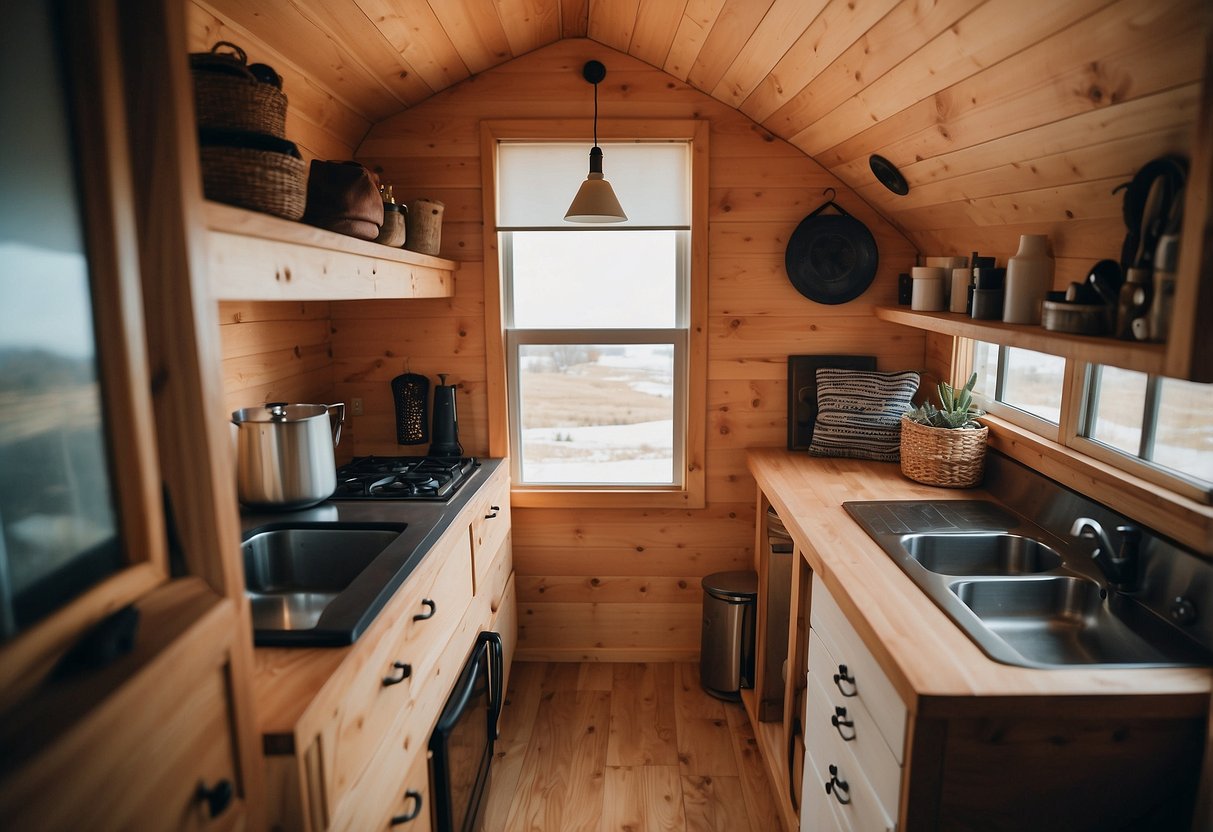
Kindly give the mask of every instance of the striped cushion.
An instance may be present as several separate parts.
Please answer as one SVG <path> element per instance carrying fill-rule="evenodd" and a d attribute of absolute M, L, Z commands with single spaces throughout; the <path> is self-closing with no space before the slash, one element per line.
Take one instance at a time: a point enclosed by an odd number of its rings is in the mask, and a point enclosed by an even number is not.
<path fill-rule="evenodd" d="M 911 406 L 911 401 L 919 386 L 919 374 L 911 371 L 892 373 L 823 368 L 816 370 L 818 401 L 818 414 L 809 451 L 813 456 L 848 457 L 890 462 L 899 462 L 900 418 Z"/>

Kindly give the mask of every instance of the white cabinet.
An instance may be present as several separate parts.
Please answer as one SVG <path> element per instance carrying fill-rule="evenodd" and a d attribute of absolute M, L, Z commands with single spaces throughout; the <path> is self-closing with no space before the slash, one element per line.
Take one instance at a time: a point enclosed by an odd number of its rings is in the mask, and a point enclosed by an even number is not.
<path fill-rule="evenodd" d="M 839 830 L 861 832 L 894 829 L 898 811 L 908 711 L 891 684 L 818 577 L 813 576 L 805 715 L 806 757 L 801 807 L 801 830 Z"/>

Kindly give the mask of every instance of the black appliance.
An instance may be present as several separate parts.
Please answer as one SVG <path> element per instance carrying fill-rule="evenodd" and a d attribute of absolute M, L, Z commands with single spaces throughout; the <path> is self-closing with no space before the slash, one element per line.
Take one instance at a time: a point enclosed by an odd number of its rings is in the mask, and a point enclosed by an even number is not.
<path fill-rule="evenodd" d="M 440 384 L 434 388 L 434 404 L 432 430 L 432 443 L 428 451 L 430 456 L 439 457 L 460 457 L 464 452 L 458 440 L 456 405 L 456 385 L 446 385 L 446 374 L 439 374 Z"/>
<path fill-rule="evenodd" d="M 476 832 L 483 829 L 485 802 L 490 779 L 490 769 L 503 701 L 503 649 L 500 635 L 495 632 L 481 632 L 437 722 L 429 741 L 433 832 Z"/>
<path fill-rule="evenodd" d="M 480 464 L 473 458 L 395 457 L 366 456 L 356 458 L 337 469 L 337 485 L 331 500 L 404 500 L 445 501 L 452 497 Z"/>

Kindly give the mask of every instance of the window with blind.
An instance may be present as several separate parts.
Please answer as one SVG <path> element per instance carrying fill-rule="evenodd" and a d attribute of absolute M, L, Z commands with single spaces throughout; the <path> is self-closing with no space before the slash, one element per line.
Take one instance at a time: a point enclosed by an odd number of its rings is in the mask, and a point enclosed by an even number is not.
<path fill-rule="evenodd" d="M 562 218 L 586 171 L 588 146 L 581 143 L 500 142 L 497 149 L 497 229 L 502 281 L 510 442 L 514 481 L 517 486 L 576 488 L 682 488 L 685 482 L 687 421 L 691 213 L 689 141 L 602 142 L 606 173 L 629 220 L 608 225 L 567 224 Z"/>

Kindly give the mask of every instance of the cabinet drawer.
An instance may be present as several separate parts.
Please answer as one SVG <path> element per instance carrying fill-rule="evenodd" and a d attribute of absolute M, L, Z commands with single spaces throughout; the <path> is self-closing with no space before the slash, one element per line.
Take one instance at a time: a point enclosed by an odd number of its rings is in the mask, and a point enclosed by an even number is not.
<path fill-rule="evenodd" d="M 896 818 L 902 769 L 886 744 L 866 708 L 857 698 L 844 698 L 832 682 L 832 675 L 823 679 L 811 671 L 808 675 L 806 734 L 811 731 L 832 732 L 837 734 L 845 749 L 871 785 L 886 814 Z M 833 667 L 820 643 L 822 641 L 810 633 L 810 656 L 819 660 L 817 666 Z"/>
<path fill-rule="evenodd" d="M 475 588 L 478 593 L 501 549 L 507 539 L 511 523 L 509 499 L 509 483 L 507 478 L 500 477 L 497 482 L 487 487 L 484 494 L 480 496 L 471 523 Z"/>
<path fill-rule="evenodd" d="M 904 762 L 905 735 L 908 712 L 899 695 L 826 588 L 815 575 L 813 582 L 810 619 L 811 625 L 831 658 L 831 667 L 821 668 L 810 663 L 809 671 L 820 673 L 819 678 L 823 685 L 832 685 L 848 700 L 857 700 L 865 706 L 899 764 Z"/>
<path fill-rule="evenodd" d="M 345 802 L 328 828 L 333 832 L 366 832 L 370 830 L 396 830 L 400 832 L 431 832 L 431 808 L 429 788 L 428 755 L 425 748 L 408 750 L 398 741 L 390 741 L 383 744 L 351 791 L 351 799 Z"/>
<path fill-rule="evenodd" d="M 805 758 L 801 800 L 800 828 L 801 832 L 853 832 L 848 820 L 841 812 L 842 808 L 832 795 L 825 793 L 822 784 L 829 780 L 828 776 L 823 776 L 813 759 L 806 754 Z"/>
<path fill-rule="evenodd" d="M 415 694 L 415 680 L 426 676 L 461 619 L 471 598 L 471 562 L 467 534 L 451 536 L 452 541 L 434 548 L 380 615 L 384 622 L 379 638 L 365 655 L 342 698 L 334 754 L 329 805 L 336 808 Z"/>
<path fill-rule="evenodd" d="M 822 810 L 813 803 L 818 800 L 832 803 L 838 815 L 845 819 L 844 827 L 862 832 L 891 831 L 894 826 L 862 769 L 832 726 L 817 726 L 815 720 L 806 724 L 806 761 L 806 780 L 804 787 L 805 805 L 810 814 L 821 814 Z M 827 784 L 832 784 L 831 792 L 826 790 Z M 811 720 L 814 714 L 807 713 Z M 809 781 L 810 773 L 814 780 Z"/>

